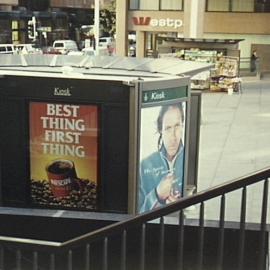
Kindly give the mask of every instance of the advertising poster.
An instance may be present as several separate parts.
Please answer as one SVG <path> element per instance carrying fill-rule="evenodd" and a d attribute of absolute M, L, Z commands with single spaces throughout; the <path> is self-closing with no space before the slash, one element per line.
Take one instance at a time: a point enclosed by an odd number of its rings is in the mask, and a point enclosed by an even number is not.
<path fill-rule="evenodd" d="M 30 134 L 30 166 L 31 188 L 31 199 L 34 204 L 46 206 L 59 206 L 84 209 L 96 209 L 97 205 L 98 165 L 98 110 L 97 106 L 87 105 L 63 104 L 36 102 L 31 102 L 29 106 Z"/>
<path fill-rule="evenodd" d="M 184 149 L 185 127 L 186 102 L 179 102 L 156 106 L 148 106 L 141 109 L 140 160 L 140 175 L 138 195 L 138 212 L 142 213 L 175 201 L 183 196 L 184 176 L 184 165 L 185 153 Z"/>

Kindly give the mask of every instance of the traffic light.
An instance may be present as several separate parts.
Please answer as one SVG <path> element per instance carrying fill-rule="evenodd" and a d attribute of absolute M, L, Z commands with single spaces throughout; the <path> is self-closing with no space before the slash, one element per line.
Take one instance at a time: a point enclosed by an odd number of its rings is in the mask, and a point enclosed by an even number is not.
<path fill-rule="evenodd" d="M 33 39 L 35 38 L 34 31 L 34 25 L 32 20 L 29 20 L 28 23 L 27 32 L 28 30 L 28 38 Z"/>
<path fill-rule="evenodd" d="M 37 36 L 36 27 L 36 18 L 34 17 L 32 17 L 32 19 L 28 21 L 27 28 L 28 34 L 28 38 L 31 39 L 35 40 L 36 36 Z"/>

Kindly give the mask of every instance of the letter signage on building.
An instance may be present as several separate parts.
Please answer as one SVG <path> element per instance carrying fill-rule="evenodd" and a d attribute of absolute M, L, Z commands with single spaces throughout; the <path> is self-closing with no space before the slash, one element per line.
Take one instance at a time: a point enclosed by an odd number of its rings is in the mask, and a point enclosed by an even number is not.
<path fill-rule="evenodd" d="M 166 27 L 170 28 L 177 29 L 181 28 L 183 25 L 183 21 L 180 19 L 164 18 L 160 18 L 142 17 L 132 17 L 132 21 L 134 25 L 139 26 L 149 26 L 154 28 L 157 27 Z"/>
<path fill-rule="evenodd" d="M 31 196 L 33 204 L 77 208 L 96 209 L 97 172 L 98 164 L 97 156 L 98 146 L 98 110 L 97 106 L 85 105 L 48 103 L 38 102 L 31 102 L 29 107 L 30 125 L 30 160 Z"/>

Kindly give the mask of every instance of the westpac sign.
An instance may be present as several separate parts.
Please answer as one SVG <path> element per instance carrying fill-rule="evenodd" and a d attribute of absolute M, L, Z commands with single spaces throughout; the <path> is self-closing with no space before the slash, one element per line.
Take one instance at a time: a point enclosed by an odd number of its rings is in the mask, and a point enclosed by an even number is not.
<path fill-rule="evenodd" d="M 159 19 L 153 19 L 150 17 L 132 17 L 132 21 L 134 25 L 139 26 L 143 26 L 162 27 L 171 27 L 175 29 L 179 28 L 183 26 L 183 21 L 180 19 L 163 18 Z"/>

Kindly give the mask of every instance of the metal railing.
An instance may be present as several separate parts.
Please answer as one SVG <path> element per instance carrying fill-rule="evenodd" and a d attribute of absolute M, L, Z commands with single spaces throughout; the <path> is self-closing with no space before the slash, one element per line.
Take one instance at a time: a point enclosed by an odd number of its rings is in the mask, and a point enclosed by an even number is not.
<path fill-rule="evenodd" d="M 267 223 L 268 200 L 270 169 L 268 168 L 210 189 L 182 199 L 165 207 L 157 209 L 105 227 L 69 240 L 64 242 L 43 241 L 2 236 L 0 238 L 0 270 L 48 269 L 53 270 L 58 269 L 77 270 L 100 269 L 104 270 L 115 269 L 124 270 L 137 269 L 141 270 L 156 269 L 162 270 L 169 269 L 204 269 L 204 256 L 206 227 L 205 205 L 209 200 L 217 197 L 220 201 L 218 227 L 218 238 L 214 263 L 210 269 L 224 270 L 224 256 L 226 225 L 225 215 L 227 198 L 230 193 L 237 190 L 241 191 L 241 207 L 238 230 L 238 244 L 237 267 L 229 269 L 245 269 L 245 235 L 247 227 L 247 191 L 250 185 L 264 183 L 261 196 L 262 200 L 260 215 L 258 222 L 259 239 L 257 239 L 258 250 L 254 251 L 259 255 L 254 269 L 259 270 L 266 269 L 267 261 L 268 235 L 269 227 Z M 199 212 L 196 239 L 197 254 L 193 259 L 196 268 L 185 268 L 185 259 L 184 250 L 187 243 L 185 239 L 186 225 L 185 208 L 199 204 Z M 176 212 L 178 224 L 173 226 L 174 230 L 167 229 L 166 218 Z M 177 244 L 168 254 L 168 244 L 174 241 Z"/>

